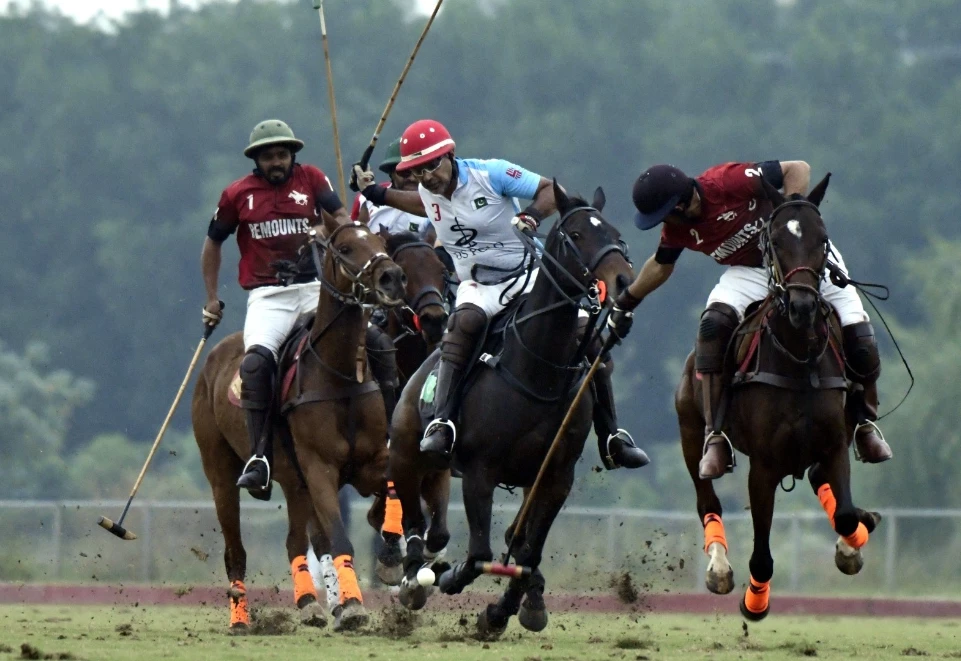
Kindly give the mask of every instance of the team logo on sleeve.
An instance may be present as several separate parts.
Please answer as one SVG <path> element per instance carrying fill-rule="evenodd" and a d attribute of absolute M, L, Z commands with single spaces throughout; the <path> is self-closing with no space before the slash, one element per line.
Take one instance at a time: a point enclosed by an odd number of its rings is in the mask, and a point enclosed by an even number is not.
<path fill-rule="evenodd" d="M 508 168 L 506 171 L 507 176 L 512 178 L 517 179 L 521 178 L 522 172 L 515 168 Z"/>
<path fill-rule="evenodd" d="M 471 201 L 472 206 L 474 210 L 478 210 L 488 205 L 488 201 L 486 197 L 479 197 Z"/>
<path fill-rule="evenodd" d="M 308 203 L 308 195 L 299 192 L 294 190 L 289 193 L 288 197 L 293 199 L 296 204 L 302 206 L 306 206 Z"/>

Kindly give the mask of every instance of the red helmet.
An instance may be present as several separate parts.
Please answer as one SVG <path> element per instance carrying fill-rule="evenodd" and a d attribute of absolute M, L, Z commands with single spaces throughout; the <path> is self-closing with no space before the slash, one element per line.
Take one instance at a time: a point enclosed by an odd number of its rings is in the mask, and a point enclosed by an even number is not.
<path fill-rule="evenodd" d="M 396 167 L 396 171 L 404 171 L 454 151 L 455 144 L 446 128 L 438 122 L 433 120 L 419 120 L 408 127 L 402 134 L 400 147 L 401 161 Z"/>

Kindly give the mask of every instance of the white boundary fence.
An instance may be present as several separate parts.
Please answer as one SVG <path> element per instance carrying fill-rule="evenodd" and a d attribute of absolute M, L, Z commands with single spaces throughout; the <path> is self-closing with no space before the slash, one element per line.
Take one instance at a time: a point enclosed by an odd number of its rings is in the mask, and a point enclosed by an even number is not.
<path fill-rule="evenodd" d="M 37 516 L 19 520 L 41 520 L 40 531 L 33 529 L 33 539 L 49 540 L 44 554 L 50 557 L 50 566 L 43 579 L 49 581 L 63 580 L 65 553 L 71 553 L 76 543 L 78 525 L 89 523 L 90 529 L 85 535 L 102 535 L 98 542 L 106 548 L 111 544 L 120 545 L 127 552 L 139 553 L 139 571 L 135 571 L 137 580 L 147 581 L 156 580 L 151 568 L 155 560 L 155 543 L 175 535 L 164 526 L 158 529 L 157 518 L 178 511 L 202 515 L 206 521 L 215 521 L 212 501 L 134 501 L 128 520 L 140 539 L 133 543 L 114 540 L 105 532 L 96 528 L 94 513 L 111 515 L 121 511 L 126 501 L 119 500 L 85 501 L 0 500 L 0 555 L 18 534 L 7 519 L 18 514 L 22 517 L 32 511 Z M 566 536 L 582 530 L 593 546 L 593 563 L 600 571 L 616 571 L 625 554 L 625 530 L 670 529 L 685 537 L 689 550 L 701 544 L 701 528 L 693 511 L 668 511 L 570 506 L 562 510 L 548 543 L 551 548 L 563 547 L 566 539 L 580 541 Z M 910 522 L 921 524 L 930 531 L 939 529 L 938 521 L 961 525 L 961 509 L 926 509 L 893 508 L 881 510 L 883 522 L 871 541 L 872 563 L 878 565 L 880 581 L 873 586 L 876 591 L 892 592 L 907 587 L 899 583 L 899 528 Z M 815 542 L 818 552 L 833 548 L 833 537 L 822 510 L 775 512 L 775 525 L 781 525 L 778 541 L 782 552 L 775 552 L 780 584 L 794 592 L 802 587 L 808 531 L 817 524 L 818 538 Z M 737 552 L 745 562 L 750 554 L 750 512 L 737 511 L 724 514 L 730 540 L 732 526 L 741 526 Z M 243 499 L 242 508 L 244 516 L 268 514 L 274 524 L 286 526 L 285 506 Z M 452 543 L 459 541 L 457 528 L 464 525 L 463 504 L 450 503 Z M 956 540 L 949 534 L 940 540 L 929 532 L 931 554 L 954 553 L 949 548 Z M 351 503 L 352 516 L 360 522 L 364 517 L 371 501 L 356 500 Z M 703 591 L 703 572 L 694 570 L 691 585 L 677 585 L 679 589 Z M 516 512 L 517 504 L 494 505 L 495 517 L 508 518 Z M 496 553 L 500 553 L 501 537 L 495 529 L 491 539 Z M 82 522 L 70 521 L 74 530 L 69 534 L 64 530 L 67 517 L 75 518 L 82 516 Z M 206 539 L 222 548 L 222 542 L 215 530 Z M 700 564 L 703 571 L 706 562 L 702 553 L 694 553 Z M 354 534 L 355 545 L 362 549 L 362 541 Z M 632 545 L 640 533 L 630 533 Z M 136 550 L 125 545 L 137 544 Z"/>

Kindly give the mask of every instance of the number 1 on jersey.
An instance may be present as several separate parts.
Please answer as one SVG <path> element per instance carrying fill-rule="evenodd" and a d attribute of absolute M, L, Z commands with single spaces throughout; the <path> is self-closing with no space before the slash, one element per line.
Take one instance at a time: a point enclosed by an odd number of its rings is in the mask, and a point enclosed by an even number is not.
<path fill-rule="evenodd" d="M 249 194 L 247 197 L 248 201 L 248 208 L 253 211 L 254 205 L 253 194 Z"/>

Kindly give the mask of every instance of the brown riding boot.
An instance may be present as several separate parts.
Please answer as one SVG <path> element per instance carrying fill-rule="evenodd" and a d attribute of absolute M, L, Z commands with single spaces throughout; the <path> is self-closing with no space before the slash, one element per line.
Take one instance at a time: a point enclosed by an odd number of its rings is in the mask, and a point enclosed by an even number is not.
<path fill-rule="evenodd" d="M 733 450 L 730 441 L 724 432 L 715 433 L 713 427 L 713 419 L 719 404 L 722 389 L 721 385 L 722 375 L 706 373 L 702 375 L 703 398 L 705 419 L 707 423 L 705 430 L 705 440 L 703 448 L 703 455 L 698 466 L 698 473 L 700 478 L 706 480 L 716 479 L 733 470 L 734 466 Z"/>
<path fill-rule="evenodd" d="M 865 463 L 880 463 L 893 458 L 893 453 L 876 423 L 877 417 L 878 400 L 876 382 L 864 385 L 862 409 L 864 419 L 857 425 L 855 433 L 856 455 L 859 460 Z"/>

